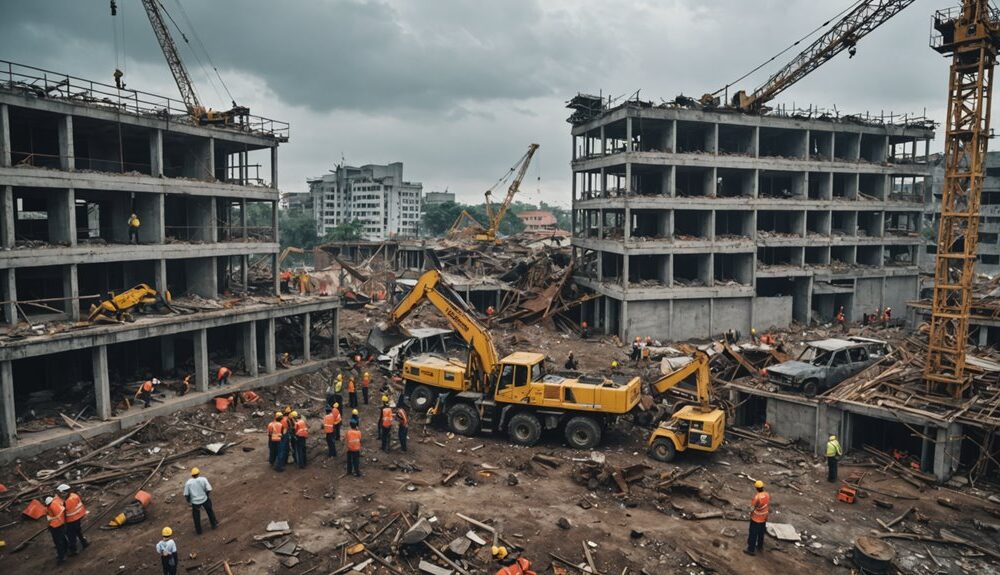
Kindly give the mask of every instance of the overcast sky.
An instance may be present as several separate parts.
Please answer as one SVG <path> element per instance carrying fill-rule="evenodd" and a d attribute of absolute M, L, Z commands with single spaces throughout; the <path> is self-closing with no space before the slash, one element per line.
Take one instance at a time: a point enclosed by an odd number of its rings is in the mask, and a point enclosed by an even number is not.
<path fill-rule="evenodd" d="M 680 93 L 698 96 L 734 80 L 851 4 L 853 0 L 380 0 L 160 0 L 194 44 L 185 13 L 237 101 L 255 114 L 291 122 L 291 141 L 280 148 L 280 181 L 283 191 L 306 191 L 306 177 L 323 175 L 344 157 L 348 164 L 404 162 L 406 179 L 423 182 L 425 191 L 451 189 L 464 201 L 475 202 L 535 141 L 541 145 L 519 199 L 569 205 L 571 143 L 565 102 L 578 92 L 622 95 L 641 90 L 643 100 L 670 100 Z M 176 97 L 178 93 L 138 0 L 118 0 L 119 16 L 111 18 L 108 0 L 2 0 L 0 11 L 0 58 L 111 83 L 117 57 L 129 87 Z M 845 52 L 784 93 L 777 101 L 804 106 L 811 104 L 850 113 L 867 111 L 926 114 L 940 121 L 946 103 L 947 61 L 927 47 L 931 12 L 956 2 L 919 0 L 861 42 L 853 60 Z M 226 108 L 229 101 L 221 87 L 216 91 L 190 49 L 181 49 L 203 101 L 215 108 Z M 740 84 L 749 90 L 764 80 L 774 65 Z M 114 19 L 125 37 L 115 50 Z"/>

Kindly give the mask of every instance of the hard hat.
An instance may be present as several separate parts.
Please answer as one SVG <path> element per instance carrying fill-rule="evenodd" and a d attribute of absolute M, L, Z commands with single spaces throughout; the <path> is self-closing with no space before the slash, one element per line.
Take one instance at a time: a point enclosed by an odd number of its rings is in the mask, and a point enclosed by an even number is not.
<path fill-rule="evenodd" d="M 751 333 L 756 333 L 756 329 L 755 328 L 751 328 Z"/>
<path fill-rule="evenodd" d="M 292 410 L 292 408 L 288 405 L 286 405 L 283 410 L 283 413 L 287 414 L 291 412 Z"/>
<path fill-rule="evenodd" d="M 760 489 L 761 489 L 765 486 L 764 485 L 763 481 L 759 480 L 757 480 L 754 484 L 755 488 Z"/>
<path fill-rule="evenodd" d="M 370 376 L 369 372 L 365 371 L 367 372 L 364 372 L 364 376 Z"/>
<path fill-rule="evenodd" d="M 64 493 L 70 491 L 70 486 L 66 484 L 61 484 L 56 487 L 57 492 L 62 493 Z"/>
<path fill-rule="evenodd" d="M 389 401 L 389 397 L 386 395 L 382 395 L 381 400 L 383 403 L 387 403 Z"/>
<path fill-rule="evenodd" d="M 338 374 L 336 379 L 338 380 L 342 380 L 343 379 L 343 375 L 339 373 Z"/>
<path fill-rule="evenodd" d="M 54 499 L 52 496 L 49 496 L 45 498 L 44 502 L 46 506 L 51 504 Z"/>
<path fill-rule="evenodd" d="M 359 413 L 360 412 L 356 409 L 352 409 L 352 414 L 354 415 L 358 415 Z"/>
<path fill-rule="evenodd" d="M 494 557 L 498 559 L 504 559 L 508 554 L 507 549 L 503 546 L 494 546 L 491 548 L 491 552 Z"/>
<path fill-rule="evenodd" d="M 191 475 L 194 476 L 198 476 L 200 473 L 200 469 L 196 467 L 195 467 L 191 469 Z"/>
<path fill-rule="evenodd" d="M 584 328 L 588 327 L 588 322 L 584 321 L 582 323 L 582 327 Z"/>
<path fill-rule="evenodd" d="M 837 439 L 835 435 L 830 435 L 829 440 L 831 441 L 835 441 Z"/>
<path fill-rule="evenodd" d="M 614 368 L 615 368 L 619 366 L 619 364 L 616 359 L 611 362 L 611 367 Z"/>
<path fill-rule="evenodd" d="M 635 336 L 635 341 L 641 341 L 641 337 L 639 336 Z"/>
<path fill-rule="evenodd" d="M 297 411 L 293 411 L 290 413 L 290 417 L 295 418 L 299 417 Z"/>
<path fill-rule="evenodd" d="M 161 530 L 161 534 L 164 538 L 172 536 L 172 529 L 168 526 L 169 527 L 165 527 Z"/>
<path fill-rule="evenodd" d="M 283 416 L 282 412 L 278 411 L 276 411 L 274 415 L 275 415 L 275 419 L 279 419 Z"/>
<path fill-rule="evenodd" d="M 340 406 L 339 402 L 335 402 L 333 405 L 333 407 L 337 408 L 341 407 Z"/>

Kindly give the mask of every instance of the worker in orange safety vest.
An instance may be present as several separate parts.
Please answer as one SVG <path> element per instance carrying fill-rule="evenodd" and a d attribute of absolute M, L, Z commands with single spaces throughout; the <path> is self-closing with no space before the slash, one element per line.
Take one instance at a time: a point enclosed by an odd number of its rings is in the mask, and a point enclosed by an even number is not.
<path fill-rule="evenodd" d="M 754 496 L 751 502 L 750 522 L 747 547 L 743 552 L 749 555 L 755 555 L 757 550 L 763 550 L 762 548 L 766 531 L 766 524 L 769 513 L 770 495 L 764 489 L 764 483 L 758 479 L 754 485 L 757 492 Z"/>
<path fill-rule="evenodd" d="M 531 563 L 528 559 L 521 557 L 516 558 L 510 557 L 506 548 L 502 546 L 493 546 L 491 549 L 492 556 L 503 566 L 496 572 L 496 575 L 538 575 L 530 569 Z"/>
<path fill-rule="evenodd" d="M 339 418 L 339 410 L 335 418 L 332 408 L 331 412 L 326 414 L 323 419 L 323 431 L 325 435 L 326 442 L 328 449 L 328 457 L 333 457 L 337 456 L 336 445 L 335 429 L 337 424 L 335 419 Z"/>
<path fill-rule="evenodd" d="M 152 394 L 154 387 L 154 383 L 158 380 L 153 379 L 147 380 L 141 384 L 135 396 L 141 399 L 144 403 L 144 408 L 148 408 L 150 406 L 152 398 Z"/>
<path fill-rule="evenodd" d="M 292 418 L 295 421 L 294 426 L 294 435 L 295 459 L 300 469 L 306 467 L 306 446 L 308 435 L 308 426 L 304 417 L 299 416 L 298 413 L 293 411 Z"/>
<path fill-rule="evenodd" d="M 340 441 L 341 437 L 342 414 L 340 408 L 340 403 L 334 403 L 331 409 L 331 415 L 333 416 L 334 428 L 334 437 L 336 441 Z"/>
<path fill-rule="evenodd" d="M 847 332 L 846 317 L 844 311 L 844 307 L 841 305 L 835 317 L 836 322 L 838 323 L 842 331 Z"/>
<path fill-rule="evenodd" d="M 55 545 L 57 553 L 57 564 L 61 564 L 65 562 L 68 545 L 65 523 L 65 510 L 63 502 L 60 497 L 54 497 L 50 496 L 45 499 L 46 511 L 46 516 L 48 524 L 48 529 Z"/>
<path fill-rule="evenodd" d="M 346 433 L 347 461 L 347 473 L 360 477 L 361 475 L 360 469 L 361 447 L 361 433 L 358 429 L 358 424 L 352 421 L 350 425 L 351 427 Z"/>
<path fill-rule="evenodd" d="M 217 375 L 217 383 L 220 387 L 228 384 L 230 376 L 232 372 L 228 367 L 223 366 L 218 369 Z"/>
<path fill-rule="evenodd" d="M 366 370 L 362 377 L 362 387 L 363 401 L 365 405 L 369 405 L 369 388 L 371 380 L 370 374 Z"/>
<path fill-rule="evenodd" d="M 279 411 L 274 413 L 274 420 L 268 423 L 267 427 L 268 443 L 268 459 L 269 465 L 274 466 L 278 458 L 281 446 L 283 431 L 282 419 L 284 415 Z"/>
<path fill-rule="evenodd" d="M 70 486 L 66 484 L 62 484 L 57 487 L 57 492 L 62 496 L 66 496 L 64 505 L 65 515 L 67 545 L 68 551 L 71 556 L 77 554 L 77 547 L 76 543 L 78 539 L 81 545 L 81 550 L 86 548 L 90 543 L 84 538 L 81 526 L 82 522 L 82 518 L 86 515 L 86 510 L 78 493 L 72 490 Z"/>
<path fill-rule="evenodd" d="M 381 441 L 381 449 L 388 453 L 390 449 L 391 439 L 391 434 L 393 419 L 393 411 L 389 404 L 389 399 L 387 395 L 382 395 L 382 405 L 381 416 L 379 424 L 379 437 Z"/>
<path fill-rule="evenodd" d="M 348 393 L 349 403 L 350 407 L 354 408 L 358 407 L 358 400 L 356 387 L 355 380 L 353 376 L 351 376 L 348 381 L 347 389 Z"/>

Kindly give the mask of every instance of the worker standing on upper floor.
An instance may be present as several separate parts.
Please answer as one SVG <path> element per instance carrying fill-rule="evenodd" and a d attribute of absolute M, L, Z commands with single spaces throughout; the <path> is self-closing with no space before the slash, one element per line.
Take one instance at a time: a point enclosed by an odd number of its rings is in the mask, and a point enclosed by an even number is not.
<path fill-rule="evenodd" d="M 840 444 L 835 435 L 830 435 L 826 448 L 826 455 L 828 467 L 828 482 L 834 482 L 837 480 L 838 470 L 838 460 L 843 454 Z"/>
<path fill-rule="evenodd" d="M 201 517 L 201 509 L 205 510 L 213 530 L 217 528 L 218 522 L 214 513 L 210 496 L 212 487 L 207 479 L 201 476 L 199 468 L 195 467 L 191 469 L 191 478 L 187 480 L 184 487 L 183 494 L 185 498 L 191 506 L 194 525 L 197 534 L 202 534 Z"/>
<path fill-rule="evenodd" d="M 282 434 L 283 430 L 282 421 L 282 413 L 279 411 L 274 413 L 274 420 L 268 423 L 267 427 L 268 443 L 268 459 L 269 465 L 273 467 L 278 459 L 279 454 L 281 450 Z"/>
<path fill-rule="evenodd" d="M 371 375 L 367 371 L 362 374 L 362 387 L 363 401 L 365 405 L 369 405 L 369 388 L 371 381 Z"/>
<path fill-rule="evenodd" d="M 530 569 L 532 563 L 524 557 L 511 558 L 505 546 L 493 546 L 491 549 L 491 556 L 502 566 L 495 575 L 538 575 Z"/>
<path fill-rule="evenodd" d="M 139 231 L 141 224 L 140 220 L 136 214 L 132 213 L 128 220 L 128 229 L 129 243 L 131 244 L 134 242 L 137 246 L 139 242 Z"/>
<path fill-rule="evenodd" d="M 756 551 L 764 549 L 762 548 L 766 531 L 766 523 L 769 515 L 770 495 L 764 489 L 764 483 L 758 479 L 754 485 L 756 492 L 751 502 L 750 522 L 747 547 L 743 552 L 749 555 L 755 555 Z"/>
<path fill-rule="evenodd" d="M 844 307 L 841 305 L 835 317 L 836 323 L 840 326 L 842 333 L 847 331 L 846 317 L 844 311 Z"/>
<path fill-rule="evenodd" d="M 220 386 L 226 386 L 229 382 L 229 378 L 232 372 L 228 367 L 221 366 L 217 373 L 217 384 Z"/>
<path fill-rule="evenodd" d="M 304 417 L 298 416 L 297 412 L 293 412 L 293 419 L 295 419 L 295 439 L 296 461 L 300 469 L 306 467 L 307 461 L 306 451 L 308 434 L 308 425 Z"/>
<path fill-rule="evenodd" d="M 65 523 L 65 510 L 63 502 L 59 497 L 48 496 L 44 501 L 46 506 L 46 516 L 48 524 L 48 529 L 55 545 L 57 554 L 57 565 L 61 565 L 65 562 L 68 546 Z"/>
<path fill-rule="evenodd" d="M 179 561 L 177 548 L 176 544 L 172 538 L 173 533 L 171 527 L 164 527 L 161 531 L 161 541 L 156 544 L 156 550 L 161 560 L 161 564 L 163 571 L 163 575 L 176 575 Z"/>
<path fill-rule="evenodd" d="M 400 405 L 396 410 L 396 414 L 398 421 L 398 437 L 402 451 L 407 453 L 407 445 L 409 421 L 406 410 Z"/>
<path fill-rule="evenodd" d="M 751 327 L 750 335 L 752 343 L 756 345 L 759 343 L 756 329 L 753 327 Z"/>
<path fill-rule="evenodd" d="M 591 335 L 591 330 L 587 321 L 583 321 L 581 324 L 581 339 L 588 339 Z"/>
<path fill-rule="evenodd" d="M 350 407 L 354 408 L 358 407 L 358 400 L 355 381 L 354 376 L 350 376 L 347 386 L 347 390 L 349 401 Z"/>
<path fill-rule="evenodd" d="M 328 457 L 334 457 L 337 455 L 335 430 L 337 425 L 336 420 L 339 416 L 339 410 L 335 418 L 332 408 L 331 411 L 324 416 L 322 424 L 328 450 Z"/>
<path fill-rule="evenodd" d="M 69 555 L 77 555 L 77 541 L 79 541 L 82 550 L 88 547 L 89 543 L 83 535 L 82 524 L 82 519 L 87 513 L 85 507 L 79 494 L 66 484 L 62 484 L 57 487 L 57 491 L 60 495 L 66 497 L 64 505 L 65 513 L 67 546 Z"/>
<path fill-rule="evenodd" d="M 360 477 L 361 475 L 360 469 L 361 447 L 361 433 L 358 428 L 358 424 L 352 421 L 350 425 L 350 429 L 346 432 L 347 460 L 347 473 Z"/>
<path fill-rule="evenodd" d="M 389 404 L 389 399 L 387 395 L 382 395 L 382 407 L 379 428 L 379 437 L 381 441 L 381 449 L 387 453 L 390 451 L 391 437 L 391 433 L 393 421 L 393 411 Z"/>
<path fill-rule="evenodd" d="M 182 389 L 180 393 L 181 396 L 186 395 L 189 391 L 190 393 L 191 385 L 192 374 L 187 374 L 182 381 Z"/>

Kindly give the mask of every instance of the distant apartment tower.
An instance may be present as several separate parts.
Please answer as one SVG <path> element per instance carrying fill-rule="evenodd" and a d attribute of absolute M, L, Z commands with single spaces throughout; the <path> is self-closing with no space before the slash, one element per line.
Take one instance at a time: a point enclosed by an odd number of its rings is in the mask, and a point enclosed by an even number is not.
<path fill-rule="evenodd" d="M 445 192 L 429 192 L 424 195 L 423 202 L 424 209 L 429 206 L 442 204 L 449 202 L 456 202 L 455 193 L 453 192 L 443 191 Z"/>
<path fill-rule="evenodd" d="M 375 241 L 396 238 L 417 237 L 421 211 L 422 184 L 403 180 L 403 163 L 396 162 L 387 165 L 339 166 L 332 173 L 308 181 L 317 228 L 317 234 L 321 237 L 338 225 L 356 220 L 363 222 L 362 239 Z"/>

